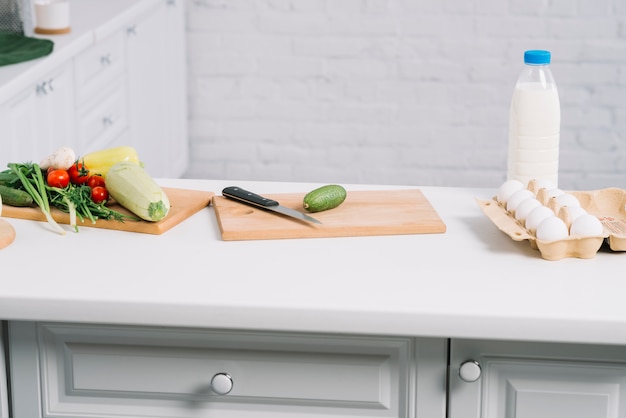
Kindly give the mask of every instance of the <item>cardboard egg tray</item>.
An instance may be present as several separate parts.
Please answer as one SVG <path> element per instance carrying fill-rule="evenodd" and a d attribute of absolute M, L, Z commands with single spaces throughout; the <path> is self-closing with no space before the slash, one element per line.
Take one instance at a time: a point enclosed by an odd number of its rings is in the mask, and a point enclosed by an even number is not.
<path fill-rule="evenodd" d="M 562 240 L 554 241 L 543 241 L 536 239 L 535 235 L 525 228 L 523 224 L 515 218 L 515 214 L 508 211 L 495 197 L 490 200 L 476 200 L 485 215 L 502 231 L 515 241 L 528 240 L 532 248 L 539 250 L 543 258 L 549 260 L 558 260 L 564 258 L 593 258 L 599 250 L 605 241 L 612 251 L 626 251 L 626 190 L 615 188 L 607 188 L 593 191 L 586 191 L 568 192 L 578 199 L 582 208 L 599 219 L 603 226 L 603 235 L 599 236 L 579 237 L 568 237 Z M 560 209 L 558 215 L 569 227 L 571 223 L 567 210 Z M 548 207 L 554 209 L 549 202 L 542 201 L 541 190 L 534 190 L 532 182 L 528 188 L 537 194 L 537 198 Z"/>

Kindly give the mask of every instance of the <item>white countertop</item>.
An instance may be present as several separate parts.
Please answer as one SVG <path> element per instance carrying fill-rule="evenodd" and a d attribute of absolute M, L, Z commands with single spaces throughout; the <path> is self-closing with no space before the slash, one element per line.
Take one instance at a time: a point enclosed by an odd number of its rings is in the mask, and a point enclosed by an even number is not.
<path fill-rule="evenodd" d="M 47 230 L 45 223 L 8 219 L 18 234 L 14 243 L 1 252 L 0 319 L 60 321 L 170 326 L 414 336 L 456 337 L 626 344 L 626 281 L 622 272 L 626 254 L 601 252 L 593 259 L 544 260 L 527 242 L 515 242 L 496 228 L 480 209 L 474 199 L 490 199 L 496 190 L 422 187 L 422 191 L 448 226 L 445 234 L 437 234 L 344 238 L 248 241 L 222 241 L 213 207 L 207 207 L 175 228 L 159 236 L 82 227 L 79 232 L 61 236 Z M 313 184 L 184 180 L 160 180 L 163 186 L 213 191 L 219 195 L 225 186 L 236 185 L 261 193 L 305 192 L 320 185 Z M 348 191 L 415 187 L 346 185 Z"/>

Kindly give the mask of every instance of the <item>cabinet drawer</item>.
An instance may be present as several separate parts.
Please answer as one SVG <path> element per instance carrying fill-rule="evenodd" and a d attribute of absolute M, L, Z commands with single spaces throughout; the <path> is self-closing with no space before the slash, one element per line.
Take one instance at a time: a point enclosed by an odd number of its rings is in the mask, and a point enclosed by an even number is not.
<path fill-rule="evenodd" d="M 49 324 L 12 324 L 17 330 L 15 335 L 25 331 L 36 341 L 42 406 L 49 415 L 62 416 L 79 414 L 93 416 L 154 416 L 155 412 L 164 417 L 268 417 L 283 414 L 290 417 L 306 416 L 353 417 L 405 417 L 409 415 L 410 390 L 415 386 L 412 356 L 414 340 L 405 338 L 342 337 L 334 336 L 147 328 Z M 211 379 L 220 374 L 227 374 L 233 383 L 230 392 L 222 395 Z"/>
<path fill-rule="evenodd" d="M 127 99 L 124 76 L 121 76 L 110 82 L 106 90 L 95 96 L 93 100 L 87 103 L 80 108 L 77 113 L 76 128 L 77 142 L 82 153 L 105 148 L 116 137 L 127 128 L 128 124 Z"/>
<path fill-rule="evenodd" d="M 118 75 L 122 73 L 125 69 L 126 64 L 124 38 L 123 33 L 119 31 L 105 39 L 99 41 L 76 57 L 74 61 L 75 69 L 75 79 L 77 96 L 77 102 L 79 105 L 97 95 L 101 92 L 107 89 L 107 84 Z"/>

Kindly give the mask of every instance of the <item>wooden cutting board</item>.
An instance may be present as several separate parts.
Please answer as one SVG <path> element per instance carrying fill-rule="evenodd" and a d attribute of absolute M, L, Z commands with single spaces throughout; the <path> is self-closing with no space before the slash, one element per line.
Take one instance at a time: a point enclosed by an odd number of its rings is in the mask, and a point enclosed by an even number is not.
<path fill-rule="evenodd" d="M 163 190 L 170 201 L 171 207 L 167 216 L 159 222 L 136 221 L 128 220 L 122 222 L 111 220 L 97 220 L 94 225 L 87 219 L 84 223 L 78 222 L 78 227 L 92 227 L 158 235 L 163 233 L 182 222 L 192 215 L 209 205 L 214 194 L 214 192 L 181 189 L 164 187 Z M 21 208 L 4 205 L 2 214 L 4 217 L 40 221 L 47 221 L 38 207 Z M 53 208 L 51 212 L 54 219 L 61 224 L 69 224 L 69 214 Z M 115 210 L 129 215 L 130 212 L 114 202 L 110 207 Z"/>
<path fill-rule="evenodd" d="M 414 234 L 445 233 L 446 227 L 435 210 L 419 189 L 407 190 L 367 191 L 348 191 L 346 200 L 338 207 L 331 210 L 309 214 L 321 222 L 319 225 L 301 221 L 261 209 L 255 208 L 221 196 L 214 196 L 213 203 L 223 240 L 252 240 L 300 238 L 362 236 Z M 265 197 L 277 200 L 282 205 L 306 213 L 302 206 L 305 193 L 293 194 L 261 194 Z"/>
<path fill-rule="evenodd" d="M 14 229 L 12 225 L 5 221 L 0 218 L 0 250 L 10 245 L 15 239 L 16 234 Z"/>

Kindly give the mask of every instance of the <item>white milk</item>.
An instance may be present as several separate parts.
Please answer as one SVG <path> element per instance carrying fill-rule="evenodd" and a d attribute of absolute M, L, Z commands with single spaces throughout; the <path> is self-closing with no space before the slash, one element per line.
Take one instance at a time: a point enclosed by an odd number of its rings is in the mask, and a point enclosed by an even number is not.
<path fill-rule="evenodd" d="M 558 184 L 559 141 L 560 135 L 560 105 L 558 92 L 554 83 L 546 86 L 539 83 L 518 83 L 514 91 L 510 110 L 509 133 L 509 156 L 508 179 L 516 179 L 521 181 L 525 184 L 532 179 L 544 179 L 550 181 L 554 184 Z"/>

